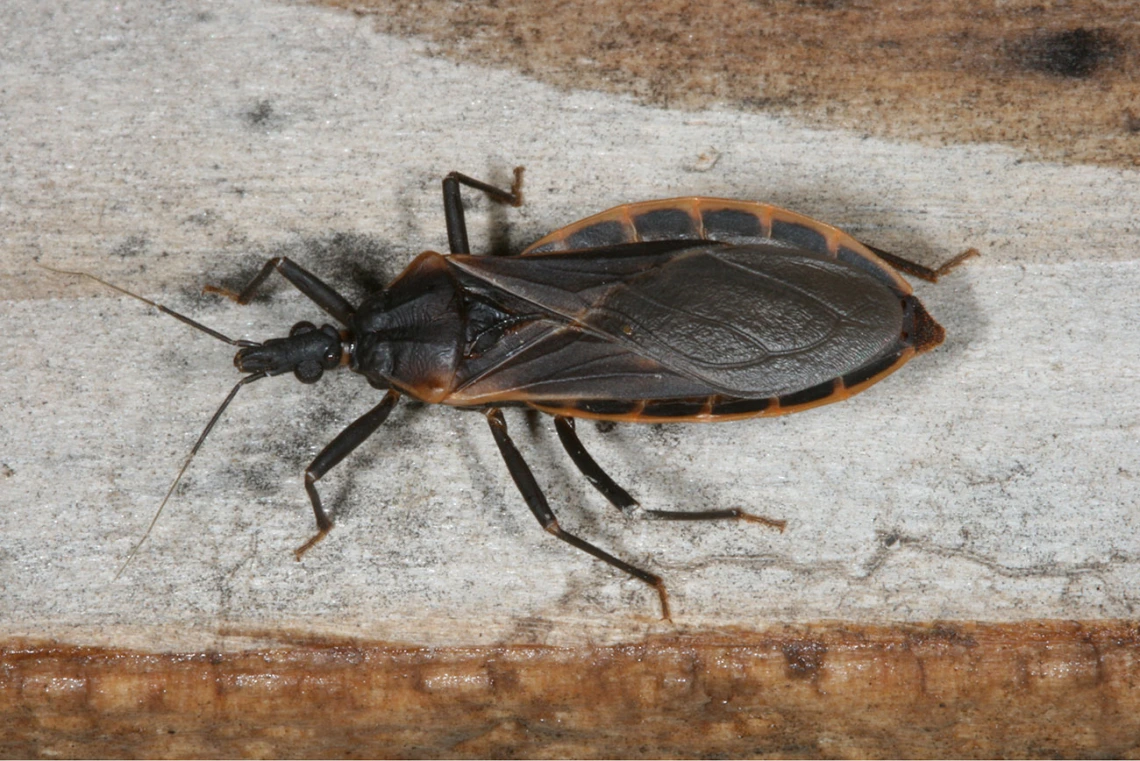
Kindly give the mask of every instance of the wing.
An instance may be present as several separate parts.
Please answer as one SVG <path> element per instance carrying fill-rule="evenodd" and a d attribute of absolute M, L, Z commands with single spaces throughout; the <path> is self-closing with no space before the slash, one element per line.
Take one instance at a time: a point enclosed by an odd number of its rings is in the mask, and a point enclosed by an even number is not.
<path fill-rule="evenodd" d="M 680 375 L 622 345 L 558 321 L 535 319 L 511 331 L 506 339 L 462 364 L 447 403 L 462 405 L 476 405 L 517 401 L 568 401 L 573 400 L 682 398 L 708 396 L 709 390 L 703 383 Z"/>
<path fill-rule="evenodd" d="M 898 296 L 889 287 L 857 268 L 827 256 L 779 244 L 715 245 L 702 240 L 661 243 L 639 243 L 571 253 L 513 257 L 448 257 L 466 278 L 465 286 L 490 297 L 499 292 L 527 305 L 536 317 L 505 346 L 491 347 L 492 360 L 463 382 L 470 385 L 510 371 L 514 388 L 523 389 L 527 375 L 547 385 L 567 375 L 567 393 L 595 386 L 606 389 L 605 398 L 656 399 L 714 394 L 750 398 L 777 396 L 805 389 L 860 368 L 898 345 L 904 314 Z"/>

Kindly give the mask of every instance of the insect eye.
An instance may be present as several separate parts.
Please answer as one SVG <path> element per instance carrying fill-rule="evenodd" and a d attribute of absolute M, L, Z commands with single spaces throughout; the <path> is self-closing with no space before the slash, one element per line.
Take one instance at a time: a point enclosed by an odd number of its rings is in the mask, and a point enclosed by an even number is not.
<path fill-rule="evenodd" d="M 323 368 L 319 362 L 310 360 L 301 363 L 296 366 L 294 370 L 295 377 L 301 382 L 307 384 L 314 383 L 320 379 L 323 373 Z"/>

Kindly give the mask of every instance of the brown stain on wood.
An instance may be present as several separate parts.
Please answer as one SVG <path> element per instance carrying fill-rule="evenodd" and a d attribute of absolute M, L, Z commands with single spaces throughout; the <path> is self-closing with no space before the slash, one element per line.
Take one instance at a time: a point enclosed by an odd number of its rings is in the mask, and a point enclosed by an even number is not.
<path fill-rule="evenodd" d="M 873 626 L 840 623 L 775 627 L 764 631 L 676 634 L 616 646 L 567 648 L 523 646 L 429 648 L 299 637 L 279 646 L 229 653 L 158 653 L 9 641 L 0 648 L 0 756 L 465 757 L 680 757 L 730 756 L 877 757 L 949 756 L 960 757 L 1134 756 L 1140 753 L 1140 623 L 1040 621 L 1008 624 L 942 623 L 923 625 Z"/>
<path fill-rule="evenodd" d="M 1046 3 L 1022 0 L 980 6 L 944 0 L 908 0 L 888 5 L 847 0 L 657 0 L 580 0 L 467 3 L 439 0 L 400 3 L 389 0 L 313 0 L 371 16 L 380 32 L 429 40 L 431 54 L 511 69 L 561 87 L 629 94 L 650 105 L 687 109 L 717 106 L 791 116 L 810 125 L 938 144 L 994 142 L 1015 146 L 1041 159 L 1123 166 L 1140 166 L 1140 137 L 1136 126 L 1140 105 L 1140 33 L 1134 4 L 1113 2 Z"/>

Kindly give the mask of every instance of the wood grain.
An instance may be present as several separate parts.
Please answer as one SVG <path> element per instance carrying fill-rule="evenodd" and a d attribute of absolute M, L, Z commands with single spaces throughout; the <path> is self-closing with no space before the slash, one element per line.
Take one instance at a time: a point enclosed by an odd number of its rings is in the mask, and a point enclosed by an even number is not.
<path fill-rule="evenodd" d="M 371 16 L 380 31 L 430 40 L 433 54 L 461 60 L 503 66 L 562 87 L 628 94 L 650 105 L 687 109 L 715 107 L 780 114 L 814 126 L 931 143 L 995 142 L 1013 146 L 1041 159 L 1122 166 L 1140 166 L 1140 36 L 1133 3 L 1088 0 L 1051 4 L 1025 0 L 986 5 L 918 0 L 886 4 L 835 0 L 768 0 L 744 3 L 733 0 L 669 0 L 647 4 L 637 0 L 489 3 L 459 3 L 431 0 L 411 4 L 377 0 L 321 0 Z"/>
<path fill-rule="evenodd" d="M 865 627 L 835 624 L 653 638 L 615 646 L 567 649 L 527 646 L 428 648 L 361 642 L 312 642 L 234 653 L 153 653 L 9 642 L 0 651 L 0 720 L 6 728 L 0 746 L 3 757 L 492 757 L 1042 757 L 1135 756 L 1140 748 L 1140 628 L 1134 623 L 1033 622 L 1001 625 L 940 623 L 925 626 Z"/>

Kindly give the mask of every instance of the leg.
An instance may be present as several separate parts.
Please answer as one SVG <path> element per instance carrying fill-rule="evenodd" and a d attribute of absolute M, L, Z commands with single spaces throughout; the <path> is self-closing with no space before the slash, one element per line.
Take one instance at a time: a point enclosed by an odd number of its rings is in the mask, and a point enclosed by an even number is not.
<path fill-rule="evenodd" d="M 969 258 L 980 255 L 977 249 L 969 249 L 935 269 L 913 262 L 870 245 L 864 244 L 874 253 L 897 270 L 930 282 L 937 282 L 938 278 L 953 270 Z"/>
<path fill-rule="evenodd" d="M 450 250 L 451 254 L 470 254 L 470 249 L 467 234 L 460 185 L 464 185 L 482 191 L 496 201 L 518 207 L 522 202 L 521 190 L 523 167 L 515 167 L 514 172 L 514 180 L 509 192 L 474 179 L 457 172 L 449 173 L 443 181 L 443 194 L 445 218 Z"/>
<path fill-rule="evenodd" d="M 576 434 L 574 419 L 563 416 L 555 416 L 555 426 L 560 440 L 567 453 L 583 475 L 613 506 L 626 513 L 639 503 L 608 476 L 585 449 Z"/>
<path fill-rule="evenodd" d="M 663 619 L 670 620 L 667 593 L 661 578 L 631 565 L 609 554 L 589 543 L 561 529 L 531 471 L 508 435 L 506 423 L 501 411 L 493 408 L 487 411 L 486 415 L 494 437 L 513 479 L 532 512 L 545 530 L 571 545 L 646 583 L 657 591 L 661 603 Z"/>
<path fill-rule="evenodd" d="M 560 439 L 568 454 L 582 473 L 614 506 L 626 512 L 638 503 L 606 474 L 584 448 L 575 431 L 573 419 L 562 416 L 555 416 L 555 425 Z M 691 512 L 683 511 L 644 510 L 643 514 L 648 518 L 667 520 L 706 520 L 735 519 L 760 523 L 776 528 L 782 532 L 786 525 L 785 521 L 753 515 L 737 508 Z"/>
<path fill-rule="evenodd" d="M 373 434 L 386 419 L 399 398 L 398 392 L 390 390 L 378 405 L 355 421 L 334 438 L 317 456 L 305 471 L 305 487 L 312 504 L 318 529 L 318 533 L 311 538 L 295 551 L 296 560 L 300 560 L 303 554 L 327 535 L 333 524 L 323 507 L 315 485 L 318 480 Z"/>
<path fill-rule="evenodd" d="M 785 531 L 786 521 L 777 519 L 773 519 L 748 513 L 738 508 L 729 508 L 718 510 L 694 511 L 678 511 L 648 510 L 644 511 L 647 517 L 662 520 L 691 521 L 733 519 L 762 524 L 776 529 L 781 532 Z"/>
<path fill-rule="evenodd" d="M 344 325 L 348 324 L 355 310 L 346 299 L 311 273 L 286 257 L 276 257 L 267 261 L 259 272 L 239 294 L 227 289 L 210 285 L 204 286 L 203 291 L 222 295 L 244 305 L 250 302 L 257 290 L 275 269 L 306 296 L 333 317 Z"/>

